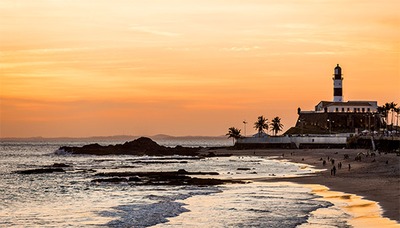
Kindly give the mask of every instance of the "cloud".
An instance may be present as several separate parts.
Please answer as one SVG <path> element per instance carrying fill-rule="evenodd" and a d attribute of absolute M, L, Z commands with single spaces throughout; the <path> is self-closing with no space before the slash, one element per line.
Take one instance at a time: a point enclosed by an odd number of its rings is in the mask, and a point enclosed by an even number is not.
<path fill-rule="evenodd" d="M 178 33 L 176 33 L 164 31 L 159 30 L 155 28 L 146 26 L 133 26 L 129 27 L 129 30 L 136 32 L 142 33 L 159 36 L 170 37 L 177 37 L 182 35 Z"/>
<path fill-rule="evenodd" d="M 256 50 L 261 48 L 258 46 L 244 46 L 238 47 L 234 46 L 236 47 L 224 48 L 221 49 L 224 51 L 226 51 L 241 52 L 251 51 Z"/>

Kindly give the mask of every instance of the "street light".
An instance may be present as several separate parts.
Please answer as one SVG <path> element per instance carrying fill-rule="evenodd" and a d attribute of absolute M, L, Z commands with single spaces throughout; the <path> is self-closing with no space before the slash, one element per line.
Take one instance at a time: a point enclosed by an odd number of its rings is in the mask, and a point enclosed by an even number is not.
<path fill-rule="evenodd" d="M 246 130 L 246 125 L 247 123 L 245 119 L 243 122 L 244 125 L 244 129 L 245 137 L 247 137 Z"/>
<path fill-rule="evenodd" d="M 331 125 L 333 121 L 332 121 L 329 119 L 327 119 L 327 120 L 329 124 L 329 134 L 331 134 Z"/>

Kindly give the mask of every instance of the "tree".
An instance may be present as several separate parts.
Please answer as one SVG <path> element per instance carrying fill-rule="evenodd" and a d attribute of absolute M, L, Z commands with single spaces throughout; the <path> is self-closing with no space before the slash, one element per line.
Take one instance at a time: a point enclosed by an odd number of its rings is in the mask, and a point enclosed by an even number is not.
<path fill-rule="evenodd" d="M 263 129 L 268 130 L 268 119 L 264 118 L 263 116 L 259 116 L 257 121 L 254 123 L 254 127 L 258 132 L 260 138 L 261 136 L 264 131 L 265 130 Z"/>
<path fill-rule="evenodd" d="M 396 130 L 397 132 L 395 133 L 398 133 L 398 128 L 399 130 L 398 125 L 399 127 L 398 123 L 398 119 L 400 114 L 400 107 L 395 109 L 396 115 L 396 126 L 397 126 Z"/>
<path fill-rule="evenodd" d="M 235 143 L 235 140 L 239 139 L 240 137 L 241 139 L 241 133 L 240 135 L 241 130 L 234 127 L 230 127 L 228 133 L 226 135 L 229 137 L 227 138 L 231 138 L 233 139 L 233 143 Z"/>
<path fill-rule="evenodd" d="M 390 103 L 389 104 L 390 110 L 392 114 L 391 123 L 392 129 L 393 131 L 394 117 L 394 112 L 396 112 L 396 108 L 397 104 L 393 102 L 392 102 Z"/>
<path fill-rule="evenodd" d="M 377 110 L 380 115 L 381 119 L 384 119 L 384 125 L 385 129 L 387 127 L 386 118 L 387 113 L 386 108 L 386 106 L 384 105 L 380 106 L 378 106 Z"/>
<path fill-rule="evenodd" d="M 271 128 L 272 132 L 273 130 L 275 137 L 279 131 L 282 131 L 283 125 L 282 123 L 281 125 L 281 118 L 277 117 L 276 117 L 271 121 L 270 125 L 272 129 Z"/>
<path fill-rule="evenodd" d="M 382 112 L 380 112 L 384 115 L 385 119 L 386 128 L 388 131 L 389 122 L 388 118 L 389 114 L 389 112 L 391 109 L 391 105 L 390 103 L 386 103 L 379 108 Z"/>

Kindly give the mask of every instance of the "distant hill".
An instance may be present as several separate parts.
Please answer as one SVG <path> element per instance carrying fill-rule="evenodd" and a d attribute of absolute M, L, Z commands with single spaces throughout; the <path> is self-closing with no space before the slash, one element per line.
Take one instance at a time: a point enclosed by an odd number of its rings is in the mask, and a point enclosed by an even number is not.
<path fill-rule="evenodd" d="M 103 136 L 81 137 L 30 137 L 20 138 L 14 137 L 4 138 L 0 138 L 0 141 L 22 142 L 25 141 L 37 142 L 44 141 L 66 141 L 64 142 L 73 141 L 95 141 L 93 142 L 100 141 L 130 141 L 139 138 L 143 136 L 121 135 L 116 135 L 114 136 Z M 154 139 L 194 139 L 192 138 L 199 139 L 222 139 L 227 137 L 225 136 L 174 136 L 163 134 L 158 134 L 151 136 L 145 136 Z"/>

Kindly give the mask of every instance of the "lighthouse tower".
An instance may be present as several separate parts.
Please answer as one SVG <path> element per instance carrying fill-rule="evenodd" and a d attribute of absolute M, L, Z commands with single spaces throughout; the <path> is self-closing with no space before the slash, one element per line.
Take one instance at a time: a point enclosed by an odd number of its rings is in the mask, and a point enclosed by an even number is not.
<path fill-rule="evenodd" d="M 342 85 L 343 79 L 341 71 L 341 68 L 338 63 L 337 65 L 334 69 L 334 75 L 333 79 L 334 83 L 334 97 L 333 101 L 336 102 L 343 102 L 343 96 Z"/>

